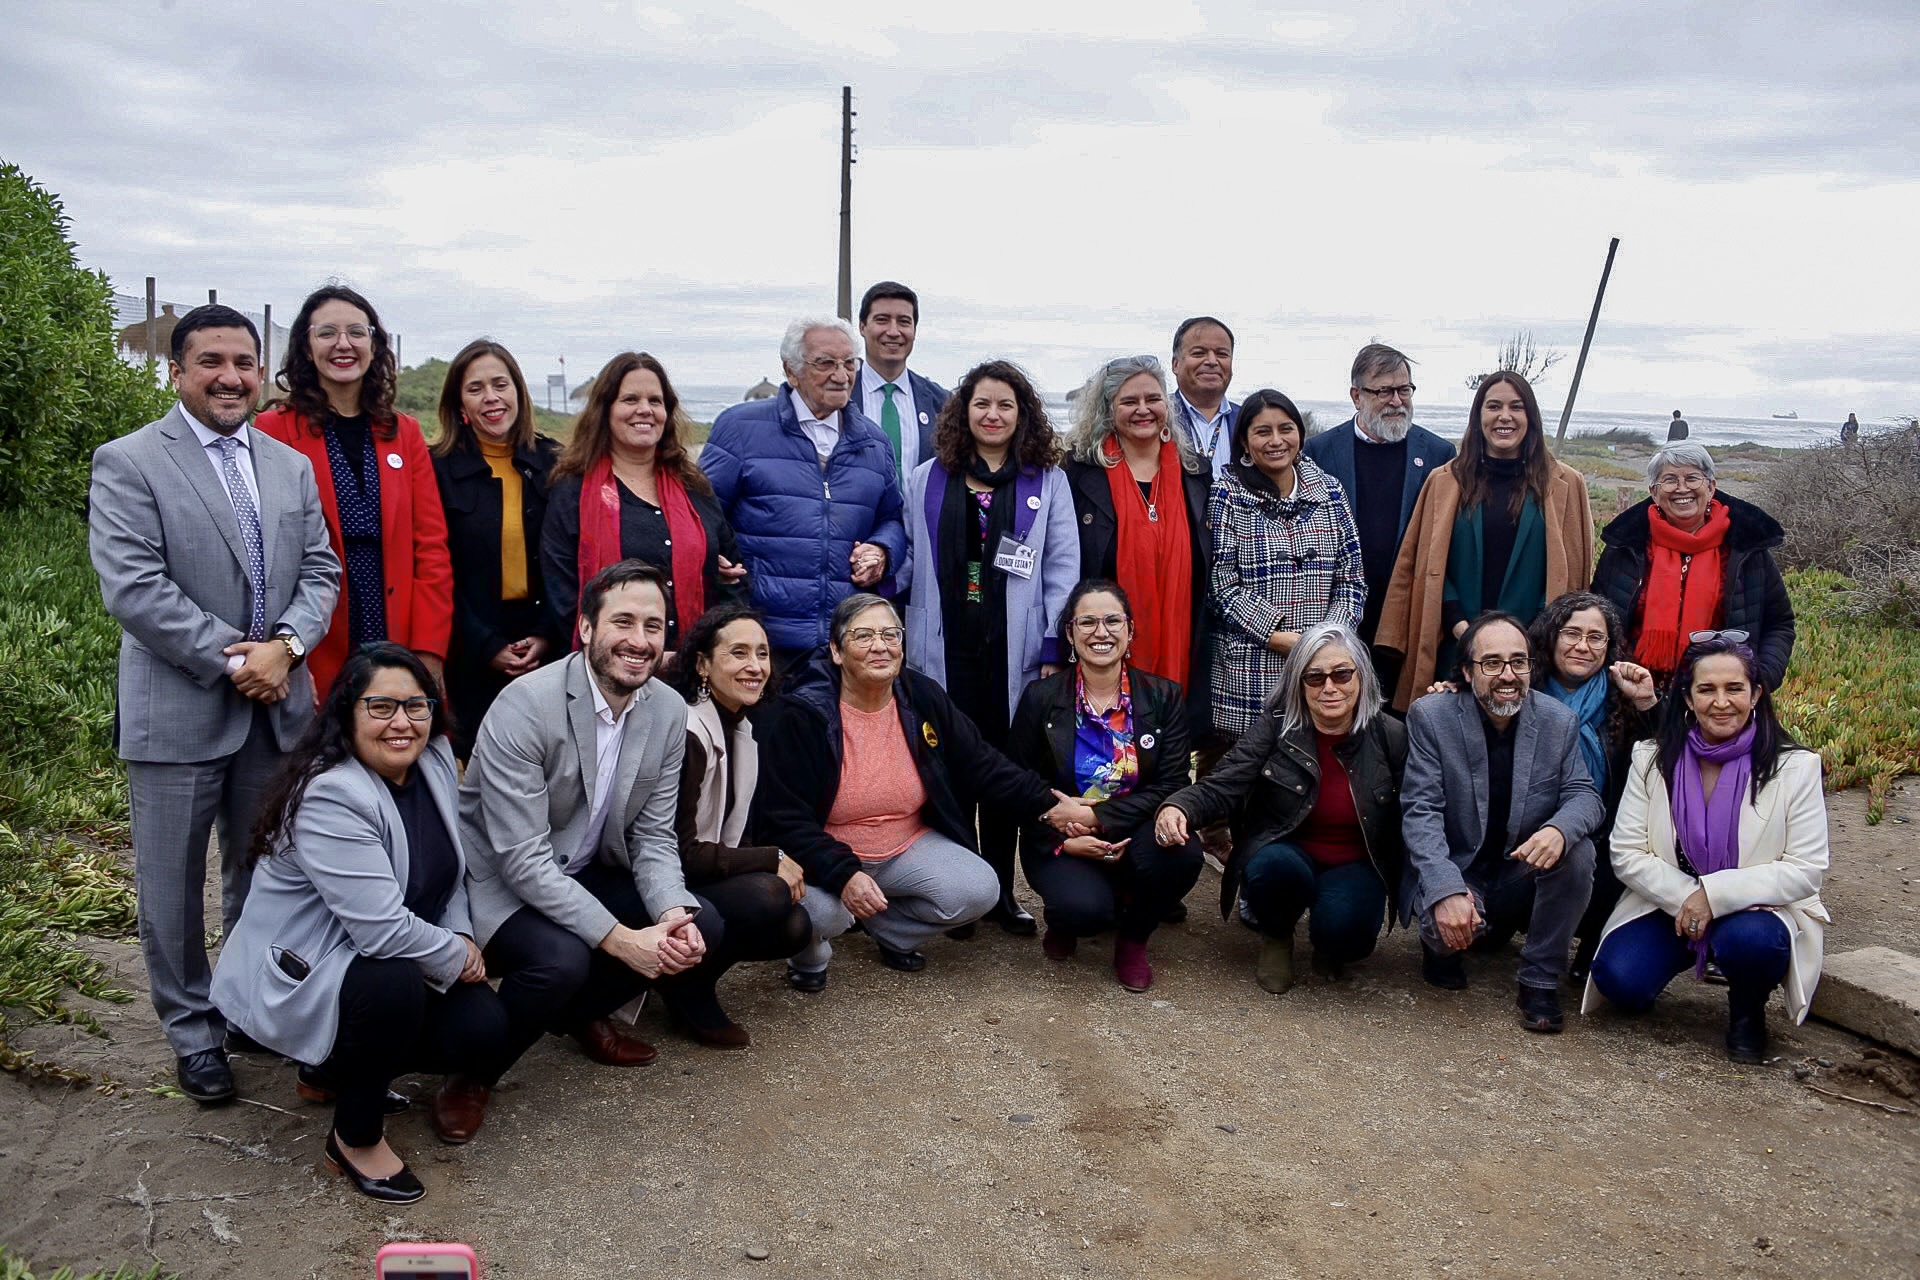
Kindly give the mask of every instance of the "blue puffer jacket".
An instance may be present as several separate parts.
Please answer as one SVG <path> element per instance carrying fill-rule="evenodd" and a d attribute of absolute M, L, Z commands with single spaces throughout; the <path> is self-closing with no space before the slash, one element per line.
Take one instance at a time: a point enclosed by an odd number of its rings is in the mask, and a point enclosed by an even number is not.
<path fill-rule="evenodd" d="M 822 471 L 814 446 L 801 429 L 787 383 L 771 398 L 730 407 L 720 414 L 698 459 L 732 528 L 750 575 L 754 605 L 764 614 L 771 643 L 778 649 L 809 649 L 827 641 L 830 613 L 852 591 L 849 562 L 854 543 L 870 542 L 887 551 L 887 572 L 875 589 L 890 592 L 893 572 L 907 557 L 901 494 L 887 437 L 852 404 L 842 410 L 840 438 Z"/>

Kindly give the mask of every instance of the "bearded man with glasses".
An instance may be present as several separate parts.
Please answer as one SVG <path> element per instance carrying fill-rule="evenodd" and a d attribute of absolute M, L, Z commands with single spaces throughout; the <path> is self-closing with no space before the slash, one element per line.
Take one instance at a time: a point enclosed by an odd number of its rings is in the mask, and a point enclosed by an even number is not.
<path fill-rule="evenodd" d="M 1412 421 L 1415 385 L 1411 379 L 1409 358 L 1389 345 L 1374 343 L 1361 348 L 1352 365 L 1349 390 L 1356 414 L 1345 422 L 1306 440 L 1301 452 L 1341 484 L 1354 513 L 1367 589 L 1365 607 L 1357 630 L 1362 642 L 1372 648 L 1388 585 L 1417 498 L 1426 478 L 1455 457 L 1456 447 Z"/>
<path fill-rule="evenodd" d="M 1566 970 L 1571 939 L 1591 895 L 1595 852 L 1590 837 L 1604 819 L 1603 805 L 1582 757 L 1578 719 L 1568 707 L 1528 687 L 1532 663 L 1526 631 L 1511 614 L 1489 612 L 1476 619 L 1462 636 L 1457 690 L 1429 694 L 1413 703 L 1407 717 L 1408 751 L 1402 795 L 1402 826 L 1410 874 L 1403 881 L 1400 908 L 1403 923 L 1419 919 L 1425 981 L 1443 989 L 1464 989 L 1468 983 L 1462 957 L 1468 947 L 1495 950 L 1522 929 L 1517 999 L 1522 1025 L 1531 1032 L 1558 1033 L 1564 1024 L 1557 987 Z"/>

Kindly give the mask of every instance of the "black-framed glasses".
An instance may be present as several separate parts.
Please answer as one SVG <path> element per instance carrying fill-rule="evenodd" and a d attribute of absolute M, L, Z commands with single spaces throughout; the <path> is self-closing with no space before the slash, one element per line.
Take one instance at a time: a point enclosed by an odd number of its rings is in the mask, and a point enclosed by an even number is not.
<path fill-rule="evenodd" d="M 1359 389 L 1369 395 L 1382 400 L 1391 400 L 1396 398 L 1410 401 L 1417 389 L 1415 384 L 1405 383 L 1383 387 L 1373 387 L 1361 386 Z"/>
<path fill-rule="evenodd" d="M 322 343 L 335 341 L 343 332 L 351 341 L 362 342 L 367 340 L 374 334 L 374 329 L 370 326 L 362 324 L 354 324 L 343 326 L 328 324 L 319 326 L 310 326 L 309 332 L 314 339 Z"/>
<path fill-rule="evenodd" d="M 904 643 L 905 630 L 902 626 L 880 628 L 855 628 L 846 633 L 846 640 L 851 645 L 868 649 L 877 643 L 890 647 L 897 647 Z"/>
<path fill-rule="evenodd" d="M 1510 658 L 1489 657 L 1478 660 L 1473 663 L 1484 676 L 1496 677 L 1505 669 L 1510 668 L 1515 675 L 1524 676 L 1530 672 L 1532 664 L 1530 657 L 1523 656 Z"/>
<path fill-rule="evenodd" d="M 416 722 L 425 722 L 430 720 L 438 703 L 437 699 L 423 696 L 401 699 L 382 696 L 366 696 L 358 700 L 374 720 L 390 721 L 403 710 L 407 719 Z"/>
<path fill-rule="evenodd" d="M 1128 616 L 1121 614 L 1109 614 L 1105 615 L 1077 615 L 1072 621 L 1072 626 L 1077 633 L 1084 635 L 1091 635 L 1102 628 L 1111 633 L 1116 633 L 1125 627 L 1129 621 Z"/>
<path fill-rule="evenodd" d="M 1693 644 L 1702 644 L 1718 639 L 1723 639 L 1736 644 L 1745 644 L 1749 639 L 1749 634 L 1746 630 L 1732 629 L 1706 630 L 1690 632 L 1688 641 Z"/>
<path fill-rule="evenodd" d="M 1307 688 L 1323 688 L 1330 680 L 1336 687 L 1344 687 L 1350 684 L 1357 674 L 1357 668 L 1350 666 L 1343 666 L 1330 669 L 1315 669 L 1306 671 L 1301 679 Z"/>

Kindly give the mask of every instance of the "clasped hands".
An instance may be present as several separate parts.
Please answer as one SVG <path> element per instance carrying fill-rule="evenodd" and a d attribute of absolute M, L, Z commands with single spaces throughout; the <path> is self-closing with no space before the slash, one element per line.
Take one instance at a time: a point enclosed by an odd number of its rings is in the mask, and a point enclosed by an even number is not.
<path fill-rule="evenodd" d="M 289 676 L 292 660 L 286 644 L 276 637 L 265 641 L 240 641 L 225 647 L 221 652 L 228 657 L 240 656 L 243 664 L 229 672 L 229 678 L 235 689 L 248 698 L 266 704 L 273 704 L 285 699 L 290 691 Z"/>
<path fill-rule="evenodd" d="M 598 947 L 645 977 L 652 978 L 679 973 L 696 966 L 706 954 L 706 944 L 691 914 L 679 906 L 665 912 L 656 924 L 637 930 L 617 922 Z"/>
<path fill-rule="evenodd" d="M 878 582 L 884 573 L 887 555 L 885 549 L 876 544 L 862 542 L 854 544 L 849 557 L 851 583 L 858 587 L 869 587 Z"/>

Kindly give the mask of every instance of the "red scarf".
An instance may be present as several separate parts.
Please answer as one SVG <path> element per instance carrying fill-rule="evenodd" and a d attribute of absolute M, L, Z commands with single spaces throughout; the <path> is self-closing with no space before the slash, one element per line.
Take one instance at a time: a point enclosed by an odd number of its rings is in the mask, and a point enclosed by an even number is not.
<path fill-rule="evenodd" d="M 1115 438 L 1109 437 L 1103 448 L 1107 456 L 1117 460 L 1107 471 L 1117 523 L 1116 578 L 1134 605 L 1135 625 L 1131 665 L 1178 682 L 1184 689 L 1188 682 L 1191 646 L 1193 554 L 1179 451 L 1170 439 L 1161 444 L 1158 470 L 1151 484 L 1151 497 L 1145 500 Z M 1149 517 L 1149 504 L 1156 518 Z"/>
<path fill-rule="evenodd" d="M 1642 597 L 1642 616 L 1635 656 L 1638 662 L 1662 678 L 1675 671 L 1690 634 L 1719 626 L 1724 576 L 1724 540 L 1731 522 L 1727 504 L 1712 501 L 1706 520 L 1696 532 L 1685 532 L 1674 525 L 1654 506 L 1649 508 L 1648 566 Z"/>
<path fill-rule="evenodd" d="M 670 593 L 680 636 L 686 636 L 705 608 L 704 575 L 707 552 L 707 534 L 678 475 L 657 465 L 653 475 L 671 541 L 671 576 L 675 584 Z M 609 455 L 592 464 L 583 479 L 579 501 L 578 590 L 583 593 L 587 582 L 601 569 L 622 559 L 619 489 L 613 475 L 611 459 Z M 578 626 L 574 628 L 574 644 L 578 647 Z"/>

